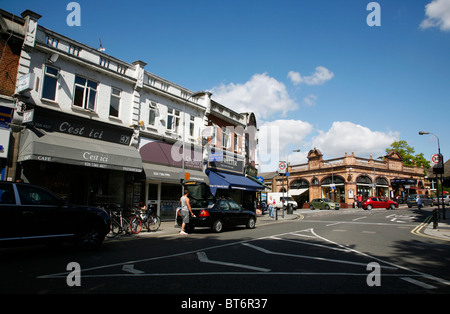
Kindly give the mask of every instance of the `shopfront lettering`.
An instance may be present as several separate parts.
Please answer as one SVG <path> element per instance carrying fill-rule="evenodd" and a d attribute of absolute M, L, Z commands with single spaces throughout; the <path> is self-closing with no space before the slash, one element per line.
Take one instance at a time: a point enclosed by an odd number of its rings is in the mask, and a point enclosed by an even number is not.
<path fill-rule="evenodd" d="M 83 155 L 83 159 L 90 161 L 93 161 L 107 163 L 108 161 L 109 156 L 105 154 L 101 154 L 89 152 L 84 152 Z"/>
<path fill-rule="evenodd" d="M 103 134 L 103 130 L 98 130 L 93 128 L 88 131 L 87 131 L 85 127 L 74 126 L 72 125 L 68 122 L 62 122 L 59 127 L 59 131 L 65 133 L 76 135 L 85 136 L 96 139 L 102 139 Z"/>

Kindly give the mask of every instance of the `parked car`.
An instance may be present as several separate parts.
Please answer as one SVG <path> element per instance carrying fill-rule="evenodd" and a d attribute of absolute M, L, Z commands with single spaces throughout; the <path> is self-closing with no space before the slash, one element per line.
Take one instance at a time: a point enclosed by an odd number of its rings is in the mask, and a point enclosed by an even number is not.
<path fill-rule="evenodd" d="M 417 206 L 417 202 L 416 201 L 418 195 L 421 198 L 422 202 L 422 206 L 432 206 L 433 204 L 433 200 L 429 197 L 427 195 L 417 194 L 409 194 L 407 198 L 407 204 L 408 208 L 410 208 L 414 206 Z"/>
<path fill-rule="evenodd" d="M 340 208 L 340 203 L 334 202 L 326 198 L 319 198 L 317 199 L 313 199 L 310 203 L 310 208 L 311 210 L 320 209 L 325 209 L 327 210 L 332 209 L 339 210 Z"/>
<path fill-rule="evenodd" d="M 394 209 L 399 207 L 398 203 L 381 197 L 370 197 L 365 201 L 363 203 L 363 208 L 369 210 L 373 208 L 379 208 Z"/>
<path fill-rule="evenodd" d="M 2 181 L 0 185 L 0 246 L 13 246 L 39 242 L 58 244 L 68 241 L 73 242 L 86 249 L 99 248 L 110 228 L 110 217 L 106 211 L 96 208 L 69 204 L 64 200 L 46 189 L 31 184 Z"/>
<path fill-rule="evenodd" d="M 195 227 L 209 227 L 216 233 L 222 232 L 224 228 L 239 225 L 244 225 L 250 229 L 254 228 L 256 223 L 256 215 L 254 212 L 243 209 L 242 206 L 232 200 L 220 199 L 214 205 L 201 208 L 191 208 L 196 217 L 190 217 L 189 222 L 185 229 L 189 232 L 193 231 Z M 182 220 L 178 210 L 177 215 L 177 224 L 181 226 Z"/>
<path fill-rule="evenodd" d="M 439 205 L 443 205 L 442 204 L 443 201 L 445 205 L 449 205 L 450 203 L 450 196 L 446 195 L 444 196 L 440 195 L 442 196 L 439 196 Z M 435 196 L 435 198 L 433 198 L 433 203 L 434 205 L 438 205 L 438 200 Z"/>

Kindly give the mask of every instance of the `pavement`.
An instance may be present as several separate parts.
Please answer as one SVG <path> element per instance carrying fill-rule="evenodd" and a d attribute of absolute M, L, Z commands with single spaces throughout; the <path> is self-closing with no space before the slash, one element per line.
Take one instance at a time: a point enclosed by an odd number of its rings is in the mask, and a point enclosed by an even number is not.
<path fill-rule="evenodd" d="M 434 228 L 432 220 L 432 215 L 428 216 L 423 222 L 411 231 L 415 235 L 446 241 L 450 241 L 450 210 L 446 209 L 446 219 L 442 219 L 442 212 L 436 228 Z M 298 209 L 289 214 L 285 211 L 283 216 L 282 211 L 278 211 L 278 218 L 272 218 L 267 214 L 257 216 L 257 226 L 282 222 L 284 221 L 300 219 L 305 215 L 324 213 L 328 211 L 304 209 Z M 176 225 L 175 220 L 171 221 L 162 221 L 159 229 L 154 232 L 149 232 L 144 228 L 137 236 L 142 237 L 151 236 L 155 237 L 166 236 L 179 236 L 180 226 Z M 363 209 L 347 208 L 341 208 L 339 212 L 351 212 L 364 211 Z M 375 210 L 385 210 L 383 209 L 372 209 Z"/>

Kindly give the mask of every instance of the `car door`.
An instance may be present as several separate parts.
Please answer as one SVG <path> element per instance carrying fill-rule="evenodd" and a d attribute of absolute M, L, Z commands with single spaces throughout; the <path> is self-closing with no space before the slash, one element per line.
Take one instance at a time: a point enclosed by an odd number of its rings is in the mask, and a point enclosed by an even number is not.
<path fill-rule="evenodd" d="M 246 224 L 248 218 L 248 214 L 243 210 L 242 206 L 233 201 L 229 201 L 230 210 L 233 214 L 232 221 L 230 221 L 231 224 L 236 225 Z"/>
<path fill-rule="evenodd" d="M 73 230 L 65 230 L 65 225 L 66 227 L 69 223 L 63 213 L 68 213 L 61 208 L 62 203 L 60 199 L 48 191 L 36 186 L 24 184 L 16 184 L 21 206 L 20 207 L 21 225 L 24 230 L 22 235 L 27 238 L 42 237 L 61 235 L 67 235 Z"/>
<path fill-rule="evenodd" d="M 19 207 L 16 202 L 16 198 L 14 189 L 12 184 L 7 182 L 0 182 L 0 242 L 4 241 L 8 239 L 13 239 L 20 238 L 20 232 L 22 231 L 20 218 Z"/>
<path fill-rule="evenodd" d="M 232 217 L 233 213 L 230 210 L 229 204 L 228 201 L 223 199 L 224 200 L 219 200 L 217 204 L 216 205 L 216 217 L 213 219 L 221 219 L 225 225 L 229 225 L 231 220 L 232 221 L 233 221 Z"/>
<path fill-rule="evenodd" d="M 383 198 L 378 198 L 378 201 L 380 205 L 379 205 L 380 207 L 378 208 L 389 208 L 389 205 L 387 200 Z"/>
<path fill-rule="evenodd" d="M 373 207 L 376 208 L 383 208 L 384 204 L 385 205 L 382 199 L 375 197 L 373 199 L 374 204 L 373 202 Z"/>

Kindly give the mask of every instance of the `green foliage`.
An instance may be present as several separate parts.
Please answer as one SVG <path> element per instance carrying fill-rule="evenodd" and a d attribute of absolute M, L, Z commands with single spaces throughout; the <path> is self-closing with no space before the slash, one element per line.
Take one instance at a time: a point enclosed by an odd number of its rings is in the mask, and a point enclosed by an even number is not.
<path fill-rule="evenodd" d="M 388 153 L 393 150 L 395 150 L 402 156 L 404 165 L 410 166 L 414 166 L 414 162 L 419 166 L 423 166 L 426 168 L 430 168 L 430 162 L 426 160 L 423 154 L 424 153 L 415 154 L 415 150 L 413 147 L 409 146 L 407 142 L 404 140 L 399 140 L 401 141 L 396 141 L 392 143 L 390 147 L 386 149 L 386 153 Z"/>

